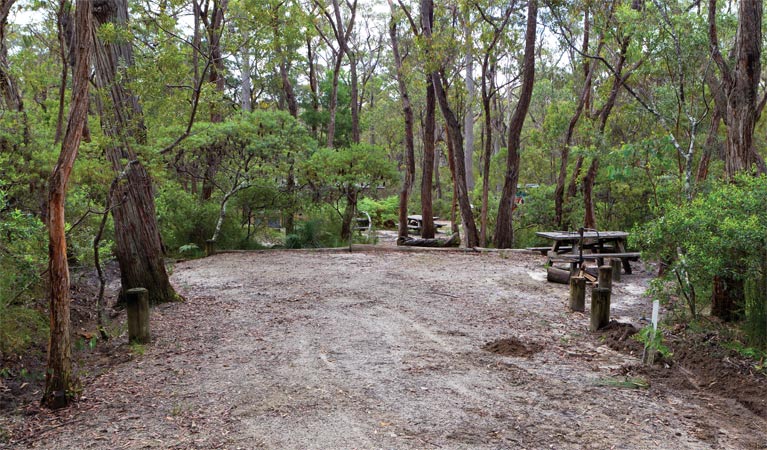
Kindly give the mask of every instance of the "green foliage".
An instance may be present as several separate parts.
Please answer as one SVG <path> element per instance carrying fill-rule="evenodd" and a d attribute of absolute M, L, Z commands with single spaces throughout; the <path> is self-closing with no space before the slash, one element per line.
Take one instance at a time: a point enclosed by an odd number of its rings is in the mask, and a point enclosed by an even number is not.
<path fill-rule="evenodd" d="M 647 352 L 656 352 L 665 358 L 671 357 L 673 354 L 669 348 L 664 344 L 663 331 L 659 328 L 654 332 L 651 324 L 641 329 L 639 332 L 634 334 L 631 338 L 643 344 Z"/>
<path fill-rule="evenodd" d="M 767 211 L 764 207 L 764 200 L 767 196 L 767 177 L 742 175 L 730 183 L 720 182 L 712 184 L 710 190 L 699 195 L 692 203 L 679 206 L 673 202 L 667 202 L 660 217 L 636 229 L 632 234 L 632 241 L 640 247 L 646 257 L 673 263 L 668 272 L 671 276 L 689 280 L 689 285 L 698 292 L 697 298 L 705 298 L 710 289 L 710 283 L 715 275 L 729 277 L 746 282 L 752 294 L 746 305 L 746 321 L 762 331 L 753 330 L 755 340 L 762 342 L 767 324 L 764 320 L 764 297 L 759 295 L 764 285 L 767 249 Z M 686 281 L 681 288 L 690 291 Z"/>
<path fill-rule="evenodd" d="M 327 223 L 317 219 L 301 222 L 296 229 L 296 233 L 286 236 L 285 247 L 290 249 L 311 248 L 338 247 L 340 242 L 333 238 L 335 234 L 326 230 Z"/>
<path fill-rule="evenodd" d="M 48 324 L 44 317 L 36 310 L 21 306 L 16 306 L 0 303 L 0 354 L 9 354 L 18 353 L 22 351 L 30 344 L 34 342 L 42 342 L 48 334 Z"/>
<path fill-rule="evenodd" d="M 751 346 L 767 351 L 767 275 L 763 271 L 761 277 L 758 276 L 749 278 L 745 284 L 745 315 L 746 319 L 744 327 L 748 343 Z"/>
<path fill-rule="evenodd" d="M 378 200 L 366 197 L 359 201 L 358 206 L 358 211 L 365 211 L 369 213 L 375 228 L 384 228 L 384 224 L 387 222 L 392 222 L 396 225 L 398 221 L 399 201 L 399 197 L 395 195 Z"/>
<path fill-rule="evenodd" d="M 387 152 L 382 147 L 366 144 L 355 144 L 351 146 L 338 149 L 324 148 L 318 150 L 306 161 L 301 166 L 303 177 L 315 186 L 329 188 L 338 195 L 353 191 L 361 191 L 368 188 L 375 188 L 379 183 L 392 182 L 398 179 L 398 173 L 395 164 L 388 159 Z"/>

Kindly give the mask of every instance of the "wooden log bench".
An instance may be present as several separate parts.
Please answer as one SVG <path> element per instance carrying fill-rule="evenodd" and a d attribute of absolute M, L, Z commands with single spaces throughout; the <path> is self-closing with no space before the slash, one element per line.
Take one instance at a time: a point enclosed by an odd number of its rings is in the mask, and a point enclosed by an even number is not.
<path fill-rule="evenodd" d="M 584 254 L 581 256 L 572 254 L 560 255 L 551 258 L 552 262 L 564 262 L 571 263 L 580 261 L 581 259 L 591 261 L 596 261 L 599 266 L 605 265 L 604 264 L 605 259 L 621 259 L 626 274 L 632 273 L 629 261 L 637 261 L 640 257 L 640 252 L 624 252 L 622 253 L 594 253 Z"/>

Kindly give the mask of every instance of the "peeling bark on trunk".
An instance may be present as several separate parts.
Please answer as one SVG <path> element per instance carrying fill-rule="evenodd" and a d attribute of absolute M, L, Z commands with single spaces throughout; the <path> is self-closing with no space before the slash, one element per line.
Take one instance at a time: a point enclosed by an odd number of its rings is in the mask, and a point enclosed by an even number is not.
<path fill-rule="evenodd" d="M 42 403 L 49 408 L 58 408 L 66 406 L 71 399 L 74 389 L 74 379 L 71 362 L 69 275 L 67 258 L 64 209 L 67 185 L 77 154 L 82 137 L 88 110 L 88 100 L 90 59 L 92 51 L 90 36 L 91 16 L 90 0 L 78 0 L 76 15 L 76 66 L 71 107 L 66 131 L 58 160 L 49 181 L 48 209 L 49 255 L 50 336 L 45 388 Z"/>
<path fill-rule="evenodd" d="M 122 292 L 132 288 L 142 287 L 148 289 L 151 303 L 157 303 L 177 300 L 178 296 L 170 284 L 164 263 L 162 242 L 157 222 L 151 179 L 131 146 L 134 141 L 141 144 L 146 142 L 146 132 L 143 122 L 143 114 L 137 99 L 127 88 L 130 78 L 126 69 L 134 63 L 130 42 L 118 41 L 106 43 L 99 40 L 94 26 L 92 35 L 96 70 L 95 85 L 102 93 L 101 121 L 104 134 L 112 139 L 105 153 L 116 174 L 126 171 L 125 181 L 115 191 L 112 202 L 116 207 L 112 210 L 115 226 L 116 251 L 121 273 Z M 112 23 L 122 28 L 127 22 L 127 0 L 92 0 L 95 25 Z"/>
<path fill-rule="evenodd" d="M 523 81 L 518 102 L 510 121 L 508 143 L 508 154 L 505 179 L 498 211 L 494 241 L 496 248 L 512 248 L 514 239 L 512 217 L 513 203 L 516 193 L 516 187 L 518 180 L 520 159 L 519 154 L 520 141 L 522 128 L 531 100 L 535 75 L 535 48 L 537 17 L 537 0 L 529 0 L 528 5 L 523 74 Z"/>

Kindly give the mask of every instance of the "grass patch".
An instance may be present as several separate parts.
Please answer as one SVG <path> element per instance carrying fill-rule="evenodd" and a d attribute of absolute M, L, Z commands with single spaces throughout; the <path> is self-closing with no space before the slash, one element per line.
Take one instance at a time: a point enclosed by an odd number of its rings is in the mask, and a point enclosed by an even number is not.
<path fill-rule="evenodd" d="M 596 386 L 614 387 L 628 389 L 647 389 L 650 387 L 650 383 L 647 379 L 640 377 L 627 377 L 613 378 L 609 377 L 596 380 L 594 384 Z"/>

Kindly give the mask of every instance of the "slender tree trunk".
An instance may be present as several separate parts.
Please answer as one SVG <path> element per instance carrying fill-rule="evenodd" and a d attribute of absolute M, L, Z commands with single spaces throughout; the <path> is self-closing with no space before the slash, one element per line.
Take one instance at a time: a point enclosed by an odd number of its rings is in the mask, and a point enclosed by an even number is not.
<path fill-rule="evenodd" d="M 463 152 L 464 146 L 462 133 L 460 124 L 451 108 L 449 106 L 446 93 L 439 74 L 435 72 L 432 75 L 436 96 L 443 116 L 447 124 L 448 130 L 448 138 L 453 144 L 453 156 L 455 167 L 455 184 L 458 196 L 458 204 L 460 211 L 465 234 L 467 247 L 479 247 L 479 235 L 476 226 L 469 198 L 468 188 L 466 182 L 466 171 Z"/>
<path fill-rule="evenodd" d="M 505 179 L 498 211 L 494 242 L 497 248 L 512 248 L 514 239 L 512 213 L 519 173 L 519 149 L 522 129 L 532 96 L 535 74 L 535 48 L 537 17 L 537 0 L 529 0 L 528 4 L 523 73 L 523 81 L 518 102 L 510 121 L 508 143 L 508 154 Z"/>
<path fill-rule="evenodd" d="M 95 85 L 102 93 L 101 124 L 104 132 L 113 142 L 105 151 L 115 173 L 126 171 L 125 182 L 116 189 L 112 202 L 116 207 L 112 210 L 115 227 L 115 237 L 123 291 L 133 288 L 142 287 L 149 290 L 150 300 L 154 303 L 178 300 L 178 296 L 170 284 L 164 263 L 162 242 L 157 221 L 151 179 L 131 146 L 134 141 L 140 144 L 146 143 L 146 132 L 143 122 L 143 114 L 137 98 L 127 87 L 131 81 L 127 69 L 133 65 L 132 49 L 129 42 L 118 41 L 102 42 L 93 28 L 92 36 L 95 52 Z M 121 28 L 127 24 L 127 0 L 92 0 L 95 24 L 102 25 L 112 23 Z"/>
<path fill-rule="evenodd" d="M 228 0 L 214 0 L 212 12 L 202 15 L 208 37 L 209 51 L 211 62 L 208 82 L 214 86 L 220 100 L 224 98 L 225 90 L 225 81 L 224 76 L 225 70 L 223 54 L 221 46 L 221 38 L 224 28 L 224 17 L 228 4 Z M 221 149 L 213 145 L 207 152 L 202 191 L 203 201 L 211 198 L 214 188 L 213 181 L 217 174 L 221 159 Z M 210 123 L 223 123 L 222 106 L 217 101 L 210 104 Z"/>
<path fill-rule="evenodd" d="M 72 102 L 66 131 L 58 160 L 49 181 L 48 211 L 49 253 L 50 336 L 45 388 L 42 403 L 49 408 L 59 408 L 68 405 L 74 391 L 74 377 L 72 372 L 71 355 L 69 296 L 69 272 L 67 258 L 64 209 L 66 197 L 67 183 L 73 167 L 82 137 L 88 110 L 88 100 L 90 59 L 92 51 L 90 32 L 91 24 L 91 7 L 90 0 L 78 0 L 76 6 L 76 36 L 75 40 L 76 60 Z"/>
<path fill-rule="evenodd" d="M 241 52 L 241 58 L 242 58 L 240 83 L 241 87 L 240 99 L 241 101 L 241 107 L 242 111 L 249 112 L 252 110 L 251 100 L 252 92 L 251 80 L 250 79 L 251 66 L 249 49 L 243 48 Z"/>
<path fill-rule="evenodd" d="M 398 237 L 408 237 L 407 221 L 409 196 L 411 191 L 415 173 L 414 134 L 414 123 L 413 112 L 403 72 L 402 58 L 399 49 L 399 44 L 394 16 L 395 11 L 393 1 L 389 0 L 389 4 L 392 11 L 392 17 L 389 26 L 389 31 L 396 70 L 396 75 L 405 124 L 405 148 L 404 152 L 405 168 L 405 172 L 400 193 L 398 217 L 399 218 L 398 231 Z"/>
<path fill-rule="evenodd" d="M 696 178 L 696 185 L 702 183 L 707 179 L 709 170 L 709 164 L 713 154 L 720 154 L 720 149 L 721 145 L 718 138 L 718 133 L 719 125 L 722 119 L 721 109 L 719 108 L 718 103 L 715 103 L 713 112 L 711 118 L 710 126 L 704 146 L 703 152 L 698 167 Z"/>
<path fill-rule="evenodd" d="M 351 99 L 350 103 L 352 124 L 352 143 L 360 143 L 361 137 L 360 127 L 359 92 L 357 70 L 357 61 L 354 52 L 347 47 L 347 54 L 350 66 L 351 92 Z"/>
<path fill-rule="evenodd" d="M 559 229 L 566 228 L 564 217 L 565 186 L 569 159 L 569 153 L 574 135 L 575 128 L 581 116 L 583 111 L 590 99 L 590 95 L 592 88 L 592 81 L 597 62 L 588 60 L 584 62 L 584 84 L 574 113 L 570 120 L 561 152 L 560 157 L 560 165 L 555 192 L 555 220 Z M 586 55 L 589 49 L 590 23 L 588 6 L 584 13 L 584 24 L 583 51 Z M 600 34 L 597 54 L 599 53 L 602 45 L 604 33 Z M 578 170 L 582 165 L 582 159 L 579 158 Z M 574 174 L 573 178 L 574 182 L 579 174 Z"/>
<path fill-rule="evenodd" d="M 343 60 L 343 53 L 339 51 L 336 55 L 333 69 L 331 93 L 328 108 L 329 116 L 327 132 L 327 140 L 326 145 L 330 148 L 334 148 L 335 132 L 336 122 L 338 90 L 338 85 L 342 60 Z"/>
<path fill-rule="evenodd" d="M 61 69 L 61 82 L 59 88 L 59 105 L 56 129 L 54 139 L 54 144 L 58 144 L 61 140 L 63 136 L 63 129 L 65 110 L 65 103 L 67 80 L 70 64 L 67 50 L 69 46 L 67 34 L 67 28 L 72 28 L 65 25 L 70 19 L 70 3 L 66 1 L 61 1 L 57 16 L 57 26 L 59 42 L 59 55 L 62 66 Z"/>
<path fill-rule="evenodd" d="M 318 83 L 316 69 L 315 56 L 312 47 L 312 39 L 308 34 L 306 38 L 307 52 L 307 63 L 309 70 L 309 83 L 312 109 L 314 113 L 314 117 L 318 117 L 320 104 L 319 102 Z M 316 120 L 312 120 L 311 129 L 312 136 L 316 139 L 318 138 L 318 129 Z"/>
<path fill-rule="evenodd" d="M 432 200 L 433 182 L 433 174 L 435 154 L 435 143 L 434 138 L 436 127 L 436 100 L 433 87 L 433 75 L 427 75 L 426 88 L 426 108 L 423 129 L 423 153 L 422 168 L 421 191 L 421 207 L 422 221 L 421 236 L 424 238 L 433 238 L 435 233 L 433 218 L 433 204 Z"/>
<path fill-rule="evenodd" d="M 464 30 L 464 37 L 466 41 L 466 48 L 464 58 L 464 62 L 465 66 L 466 108 L 464 119 L 464 164 L 466 172 L 466 185 L 469 192 L 473 191 L 475 183 L 473 172 L 474 128 L 474 124 L 473 103 L 476 89 L 473 77 L 474 63 L 473 48 L 473 44 L 471 36 L 470 18 L 470 14 L 467 13 L 463 26 Z"/>

